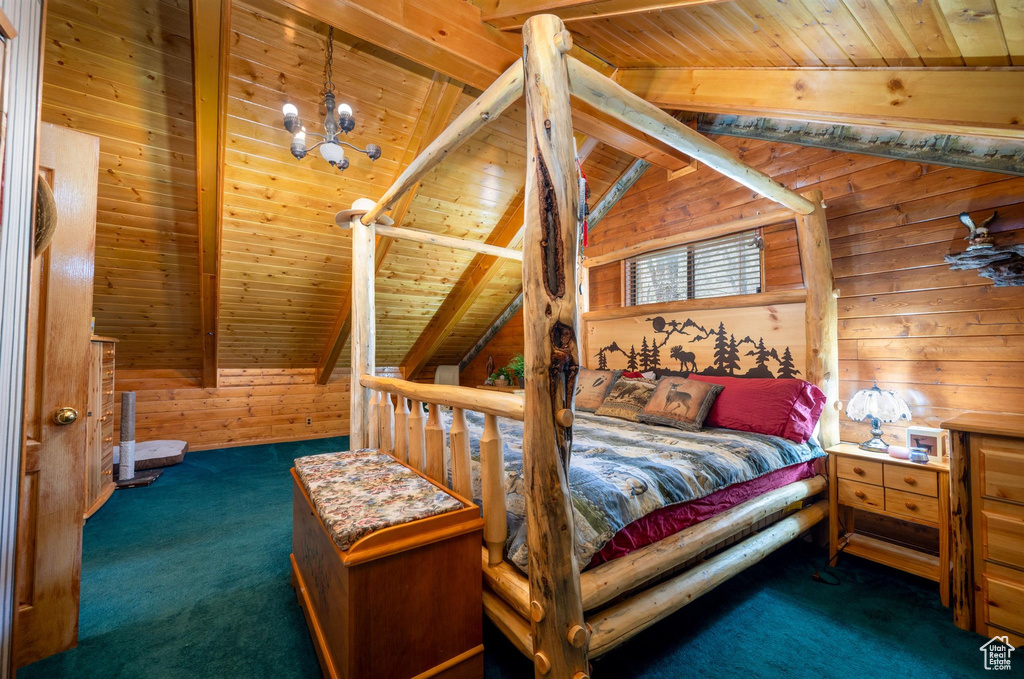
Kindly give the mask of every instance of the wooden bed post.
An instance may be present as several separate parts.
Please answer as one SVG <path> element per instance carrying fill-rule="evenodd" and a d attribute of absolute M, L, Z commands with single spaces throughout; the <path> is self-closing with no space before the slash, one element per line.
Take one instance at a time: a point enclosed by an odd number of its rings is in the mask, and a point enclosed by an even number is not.
<path fill-rule="evenodd" d="M 821 190 L 814 190 L 808 197 L 815 206 L 814 211 L 806 215 L 796 214 L 796 226 L 800 259 L 806 291 L 806 379 L 823 390 L 828 400 L 820 418 L 819 443 L 826 448 L 840 442 L 839 426 L 838 369 L 837 302 L 828 232 Z"/>
<path fill-rule="evenodd" d="M 368 225 L 362 223 L 361 216 L 374 207 L 374 201 L 367 199 L 359 199 L 353 203 L 349 223 L 352 233 L 351 266 L 352 277 L 351 296 L 351 354 L 350 451 L 367 447 L 370 443 L 368 411 L 371 391 L 360 384 L 360 377 L 375 374 L 375 230 L 373 221 Z"/>
<path fill-rule="evenodd" d="M 525 332 L 525 409 L 523 447 L 531 609 L 535 678 L 549 674 L 560 679 L 583 679 L 588 676 L 587 646 L 588 638 L 583 615 L 578 566 L 574 552 L 574 524 L 567 479 L 571 446 L 572 397 L 579 367 L 576 271 L 578 225 L 577 220 L 578 195 L 566 56 L 572 41 L 561 20 L 551 14 L 529 17 L 523 28 L 527 138 L 527 158 L 523 276 Z"/>

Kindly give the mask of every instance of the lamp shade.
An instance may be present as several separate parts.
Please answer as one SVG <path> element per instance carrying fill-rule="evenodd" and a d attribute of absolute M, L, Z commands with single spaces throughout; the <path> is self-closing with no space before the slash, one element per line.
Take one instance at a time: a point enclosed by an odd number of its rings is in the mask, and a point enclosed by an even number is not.
<path fill-rule="evenodd" d="M 846 413 L 849 418 L 859 421 L 869 418 L 877 419 L 882 422 L 895 422 L 902 419 L 910 421 L 912 416 L 907 403 L 896 392 L 889 390 L 882 390 L 876 384 L 872 388 L 859 390 L 850 400 L 847 406 Z"/>

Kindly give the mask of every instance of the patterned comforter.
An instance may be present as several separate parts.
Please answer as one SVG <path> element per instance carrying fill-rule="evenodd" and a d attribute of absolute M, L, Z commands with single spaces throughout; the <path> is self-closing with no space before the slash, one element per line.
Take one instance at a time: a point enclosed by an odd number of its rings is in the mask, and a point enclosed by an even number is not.
<path fill-rule="evenodd" d="M 623 527 L 661 507 L 698 499 L 734 484 L 752 480 L 776 470 L 826 455 L 816 443 L 798 444 L 780 437 L 722 429 L 710 429 L 694 432 L 577 412 L 569 477 L 574 513 L 576 557 L 583 566 Z M 506 544 L 507 559 L 525 572 L 528 563 L 522 469 L 522 423 L 499 418 L 499 428 L 505 444 L 505 486 L 509 534 Z M 483 415 L 466 410 L 471 442 L 475 502 L 481 503 L 479 443 L 483 428 Z M 449 411 L 445 428 L 451 427 Z"/>

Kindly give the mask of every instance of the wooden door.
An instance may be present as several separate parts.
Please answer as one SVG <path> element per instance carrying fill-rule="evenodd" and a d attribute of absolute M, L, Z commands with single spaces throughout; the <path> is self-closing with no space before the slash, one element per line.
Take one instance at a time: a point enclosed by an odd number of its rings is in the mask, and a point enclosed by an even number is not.
<path fill-rule="evenodd" d="M 57 207 L 57 226 L 49 245 L 36 254 L 32 263 L 26 363 L 26 389 L 15 584 L 17 605 L 14 633 L 14 663 L 16 667 L 73 647 L 77 643 L 85 453 L 88 371 L 91 329 L 99 139 L 65 128 L 43 123 L 40 135 L 40 173 L 52 188 Z M 63 425 L 57 422 L 59 412 L 65 412 Z"/>

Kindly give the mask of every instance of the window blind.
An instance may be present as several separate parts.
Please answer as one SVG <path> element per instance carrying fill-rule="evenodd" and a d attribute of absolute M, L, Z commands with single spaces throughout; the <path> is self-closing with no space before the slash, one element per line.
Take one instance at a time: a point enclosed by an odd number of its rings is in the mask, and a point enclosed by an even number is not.
<path fill-rule="evenodd" d="M 625 278 L 627 306 L 683 300 L 757 293 L 761 291 L 761 274 L 763 242 L 758 229 L 649 253 L 626 260 Z"/>

